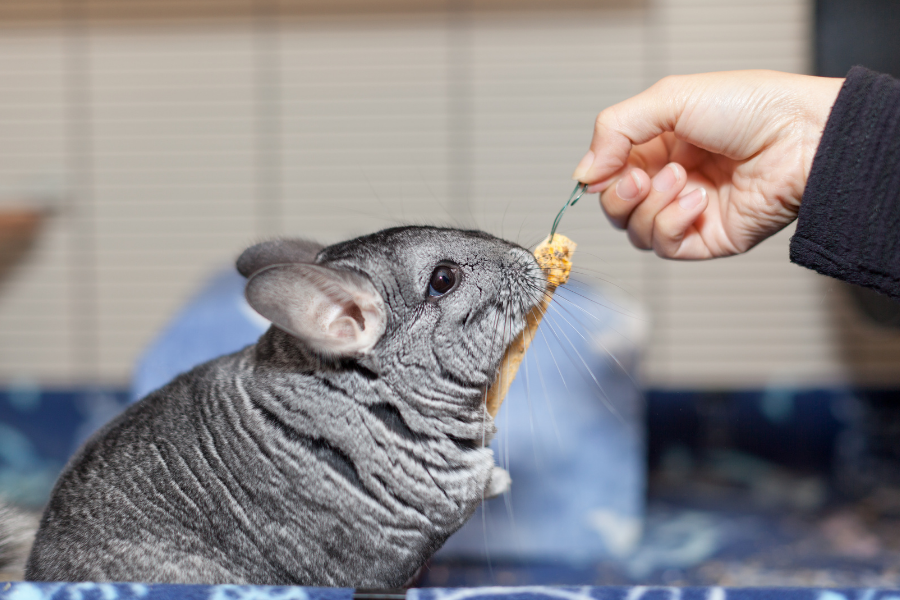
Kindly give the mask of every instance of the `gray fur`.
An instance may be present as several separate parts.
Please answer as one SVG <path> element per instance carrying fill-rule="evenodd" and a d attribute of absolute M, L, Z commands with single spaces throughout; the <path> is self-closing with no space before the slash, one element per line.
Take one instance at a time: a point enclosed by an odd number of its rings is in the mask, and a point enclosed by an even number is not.
<path fill-rule="evenodd" d="M 0 501 L 0 581 L 23 578 L 25 561 L 31 547 L 37 527 L 37 517 Z"/>
<path fill-rule="evenodd" d="M 315 254 L 315 265 L 369 284 L 384 302 L 383 333 L 372 348 L 337 349 L 273 325 L 255 345 L 192 369 L 132 407 L 94 436 L 72 459 L 55 486 L 25 572 L 33 580 L 289 584 L 362 587 L 401 587 L 440 545 L 466 521 L 492 486 L 493 453 L 482 445 L 495 429 L 483 406 L 483 394 L 494 377 L 505 348 L 523 326 L 525 312 L 536 303 L 546 283 L 529 251 L 483 233 L 419 227 L 392 229 L 325 248 Z M 441 260 L 458 264 L 463 277 L 454 290 L 439 298 L 427 297 L 430 275 Z M 245 261 L 242 271 L 251 276 L 282 262 L 307 262 L 309 253 L 296 260 L 272 247 Z M 356 314 L 339 292 L 340 309 Z M 350 296 L 362 290 L 350 284 Z"/>

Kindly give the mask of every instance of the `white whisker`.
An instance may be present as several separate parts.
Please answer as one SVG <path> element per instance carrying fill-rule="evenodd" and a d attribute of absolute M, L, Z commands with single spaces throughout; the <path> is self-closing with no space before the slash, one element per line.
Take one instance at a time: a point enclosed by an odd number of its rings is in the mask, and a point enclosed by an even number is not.
<path fill-rule="evenodd" d="M 583 335 L 579 329 L 574 327 L 563 315 L 560 315 L 581 337 L 584 341 L 597 343 L 605 352 L 608 357 L 612 359 L 619 368 L 629 379 L 636 389 L 640 387 L 632 376 L 616 356 L 610 351 L 606 347 L 600 340 L 595 337 L 590 340 Z M 582 329 L 586 329 L 585 325 L 567 310 L 564 311 L 570 316 L 580 325 Z M 554 308 L 559 312 L 564 310 L 562 306 L 554 305 Z M 573 307 L 582 308 L 573 303 L 570 303 Z M 583 311 L 590 316 L 594 316 L 587 311 Z"/>
<path fill-rule="evenodd" d="M 619 307 L 614 304 L 611 306 L 576 291 L 570 287 L 562 286 L 556 290 L 557 292 L 562 291 L 564 299 L 564 294 L 571 294 L 579 297 L 598 306 L 624 316 L 641 321 L 647 321 L 648 319 L 637 314 L 632 313 L 623 307 Z"/>
<path fill-rule="evenodd" d="M 531 387 L 530 382 L 528 360 L 529 358 L 527 353 L 524 360 L 525 395 L 529 413 L 529 424 L 536 468 L 540 468 L 540 463 L 537 448 L 537 439 L 534 421 L 534 410 L 530 393 Z M 538 364 L 538 372 L 540 375 L 540 369 Z"/>
<path fill-rule="evenodd" d="M 611 413 L 615 415 L 623 425 L 627 424 L 625 420 L 614 406 L 600 383 L 596 376 L 574 344 L 561 328 L 559 332 L 566 338 L 571 348 L 575 353 L 581 363 L 597 387 L 601 395 L 600 399 Z M 564 345 L 563 350 L 567 352 Z M 553 328 L 551 323 L 551 330 Z"/>

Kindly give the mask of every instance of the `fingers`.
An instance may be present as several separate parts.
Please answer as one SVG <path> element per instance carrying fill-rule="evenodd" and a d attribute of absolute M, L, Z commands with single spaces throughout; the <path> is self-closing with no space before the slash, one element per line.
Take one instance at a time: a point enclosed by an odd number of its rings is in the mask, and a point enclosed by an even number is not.
<path fill-rule="evenodd" d="M 633 146 L 647 142 L 664 132 L 673 130 L 683 109 L 683 101 L 679 101 L 680 94 L 670 93 L 675 78 L 669 76 L 640 94 L 604 110 L 597 117 L 590 149 L 580 162 L 573 173 L 573 179 L 587 183 L 609 183 L 610 179 L 620 173 L 626 165 Z"/>
<path fill-rule="evenodd" d="M 647 198 L 651 188 L 650 177 L 641 169 L 634 168 L 629 170 L 603 193 L 600 197 L 601 206 L 612 224 L 620 229 L 625 229 L 631 214 L 640 203 Z M 590 193 L 598 191 L 595 186 L 589 186 L 587 190 Z"/>
<path fill-rule="evenodd" d="M 684 168 L 676 163 L 669 163 L 657 172 L 651 180 L 646 173 L 638 169 L 631 169 L 613 186 L 609 187 L 600 197 L 601 206 L 613 225 L 621 229 L 627 229 L 629 237 L 633 244 L 640 249 L 652 249 L 653 226 L 656 215 L 672 202 L 683 188 L 687 180 Z M 629 199 L 635 188 L 640 189 Z"/>
<path fill-rule="evenodd" d="M 683 189 L 687 179 L 686 173 L 683 167 L 677 163 L 669 163 L 658 172 L 652 178 L 649 192 L 646 199 L 635 207 L 628 219 L 627 228 L 628 234 L 632 244 L 641 249 L 653 249 L 654 225 L 657 215 L 673 201 Z"/>
<path fill-rule="evenodd" d="M 702 259 L 711 257 L 708 248 L 700 236 L 696 223 L 708 206 L 709 198 L 705 189 L 701 187 L 683 193 L 673 202 L 658 213 L 654 221 L 652 244 L 654 252 L 661 257 L 676 259 Z"/>
<path fill-rule="evenodd" d="M 641 169 L 630 169 L 600 196 L 601 206 L 611 222 L 620 229 L 626 229 L 631 243 L 641 249 L 652 249 L 660 256 L 667 258 L 707 258 L 707 253 L 694 224 L 709 204 L 706 190 L 698 186 L 685 192 L 687 174 L 679 163 L 669 163 L 651 178 Z"/>

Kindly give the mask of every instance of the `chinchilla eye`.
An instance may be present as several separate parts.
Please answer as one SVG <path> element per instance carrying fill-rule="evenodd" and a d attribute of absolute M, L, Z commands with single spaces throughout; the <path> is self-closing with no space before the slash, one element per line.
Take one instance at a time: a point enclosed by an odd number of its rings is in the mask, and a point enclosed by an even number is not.
<path fill-rule="evenodd" d="M 448 265 L 441 265 L 436 267 L 431 276 L 428 292 L 429 297 L 437 297 L 442 296 L 454 288 L 458 278 L 456 269 L 452 266 Z"/>

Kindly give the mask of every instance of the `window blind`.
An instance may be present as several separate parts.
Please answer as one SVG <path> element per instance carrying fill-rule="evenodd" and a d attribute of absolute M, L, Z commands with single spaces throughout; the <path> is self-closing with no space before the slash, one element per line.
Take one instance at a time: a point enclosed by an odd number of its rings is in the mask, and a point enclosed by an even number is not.
<path fill-rule="evenodd" d="M 398 1 L 378 10 L 284 2 L 190 2 L 83 3 L 3 3 L 0 7 L 0 206 L 28 203 L 50 208 L 42 230 L 24 260 L 0 279 L 0 380 L 124 384 L 140 351 L 206 278 L 229 265 L 244 246 L 271 235 L 297 235 L 330 242 L 395 224 L 424 223 L 476 226 L 527 245 L 541 240 L 572 185 L 568 176 L 589 142 L 593 120 L 601 109 L 640 91 L 665 74 L 743 68 L 808 71 L 810 8 L 808 1 L 678 0 L 518 5 L 497 2 L 445 3 L 413 11 Z M 623 234 L 610 228 L 591 197 L 568 213 L 561 228 L 580 244 L 576 271 L 649 308 L 644 382 L 655 387 L 715 388 L 789 384 L 814 385 L 846 379 L 892 385 L 900 380 L 898 335 L 869 327 L 848 306 L 839 287 L 788 262 L 786 231 L 742 257 L 702 263 L 671 263 L 631 248 Z"/>

